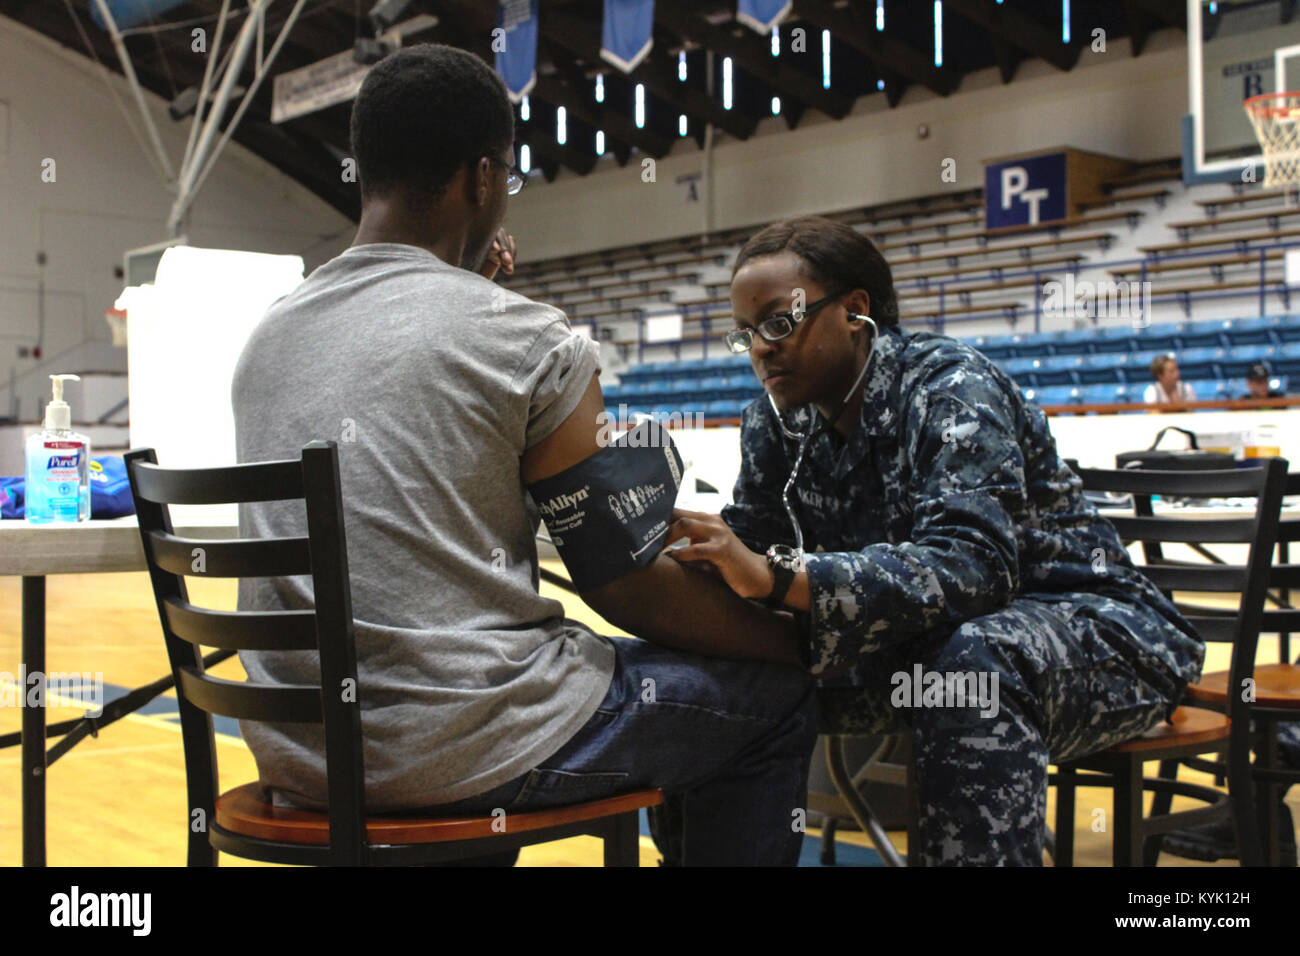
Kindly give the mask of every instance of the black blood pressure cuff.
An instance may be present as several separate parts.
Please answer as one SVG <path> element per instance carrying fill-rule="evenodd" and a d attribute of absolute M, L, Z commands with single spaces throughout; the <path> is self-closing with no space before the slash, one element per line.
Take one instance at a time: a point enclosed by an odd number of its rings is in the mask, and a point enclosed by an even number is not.
<path fill-rule="evenodd" d="M 527 486 L 544 520 L 553 542 L 578 592 L 590 591 L 650 563 L 663 548 L 682 474 L 682 461 L 667 430 L 652 421 L 645 421 L 597 453 L 558 474 Z"/>

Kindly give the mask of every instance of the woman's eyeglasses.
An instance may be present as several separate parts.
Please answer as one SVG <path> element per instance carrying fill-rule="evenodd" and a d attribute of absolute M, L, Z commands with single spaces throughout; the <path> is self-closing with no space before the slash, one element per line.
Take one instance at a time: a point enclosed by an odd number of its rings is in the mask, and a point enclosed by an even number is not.
<path fill-rule="evenodd" d="M 826 297 L 802 308 L 771 313 L 768 317 L 757 325 L 756 329 L 738 328 L 726 333 L 724 339 L 730 351 L 734 353 L 744 353 L 752 348 L 754 330 L 767 341 L 778 341 L 791 335 L 799 323 L 842 295 L 842 291 Z"/>
<path fill-rule="evenodd" d="M 506 182 L 508 195 L 516 195 L 521 191 L 527 180 L 526 175 L 516 166 L 505 162 L 494 156 L 488 155 L 488 160 L 505 168 L 507 172 L 507 178 Z"/>

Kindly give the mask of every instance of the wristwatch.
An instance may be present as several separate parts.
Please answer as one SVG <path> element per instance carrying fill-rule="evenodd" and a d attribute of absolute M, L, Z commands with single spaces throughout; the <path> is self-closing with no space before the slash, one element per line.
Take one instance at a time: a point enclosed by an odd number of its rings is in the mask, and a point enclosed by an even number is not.
<path fill-rule="evenodd" d="M 770 546 L 766 553 L 766 558 L 774 577 L 774 585 L 772 590 L 764 600 L 765 604 L 778 608 L 784 606 L 784 599 L 798 572 L 805 570 L 805 566 L 802 553 L 796 549 L 785 545 L 774 544 Z"/>

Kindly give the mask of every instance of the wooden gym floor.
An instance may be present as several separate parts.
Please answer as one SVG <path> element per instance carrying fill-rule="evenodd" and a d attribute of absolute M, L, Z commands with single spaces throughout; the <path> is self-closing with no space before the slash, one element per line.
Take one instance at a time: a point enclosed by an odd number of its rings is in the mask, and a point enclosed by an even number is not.
<path fill-rule="evenodd" d="M 48 862 L 54 866 L 183 866 L 185 855 L 184 773 L 179 725 L 162 715 L 135 713 L 106 728 L 97 739 L 85 739 L 51 768 L 48 779 Z M 133 688 L 164 675 L 168 669 L 147 574 L 57 575 L 47 579 L 47 670 L 103 673 L 107 684 Z M 21 860 L 19 747 L 0 751 L 0 866 L 18 866 Z M 1095 807 L 1110 815 L 1110 795 L 1100 788 L 1083 788 L 1077 796 L 1076 859 L 1080 866 L 1109 866 L 1110 834 L 1092 832 Z M 0 578 L 0 674 L 18 675 L 20 654 L 20 578 Z M 582 837 L 522 850 L 520 866 L 589 866 L 601 863 L 601 845 L 596 838 Z M 217 734 L 221 790 L 256 778 L 255 762 L 240 738 Z M 211 608 L 235 609 L 234 581 L 189 578 L 191 600 Z M 568 615 L 605 634 L 619 634 L 573 597 L 543 583 L 543 591 L 564 601 Z M 20 729 L 20 710 L 0 706 L 0 734 Z M 1206 671 L 1227 668 L 1227 647 L 1210 646 Z M 221 664 L 213 673 L 233 679 L 245 676 L 236 659 Z M 642 865 L 654 866 L 659 856 L 648 838 L 642 837 Z M 841 844 L 871 845 L 861 833 L 840 831 Z M 1276 660 L 1276 646 L 1262 640 L 1260 660 Z M 79 715 L 77 710 L 50 709 L 50 722 Z M 221 866 L 261 865 L 222 854 Z M 1290 801 L 1293 816 L 1300 820 L 1300 795 L 1293 790 Z M 1164 855 L 1161 865 L 1204 865 Z M 896 845 L 905 852 L 905 834 L 891 833 Z M 1054 791 L 1048 791 L 1049 821 L 1054 815 Z M 807 840 L 818 841 L 821 832 L 810 828 Z M 1183 770 L 1187 779 L 1209 779 Z"/>

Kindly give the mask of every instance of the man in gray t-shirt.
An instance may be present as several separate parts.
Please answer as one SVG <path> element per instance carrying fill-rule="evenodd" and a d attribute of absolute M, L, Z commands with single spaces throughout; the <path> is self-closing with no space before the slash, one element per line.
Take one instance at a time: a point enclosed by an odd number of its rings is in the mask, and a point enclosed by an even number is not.
<path fill-rule="evenodd" d="M 538 765 L 589 718 L 607 691 L 615 659 L 608 640 L 564 622 L 562 605 L 537 593 L 536 512 L 520 483 L 520 456 L 570 416 L 599 368 L 597 345 L 573 331 L 562 312 L 503 290 L 480 275 L 449 265 L 426 250 L 396 243 L 354 246 L 316 270 L 299 288 L 272 307 L 241 355 L 233 386 L 239 460 L 294 458 L 307 435 L 338 440 L 358 652 L 364 664 L 366 758 L 369 806 L 377 810 L 451 801 L 495 787 Z M 246 723 L 243 732 L 264 766 L 263 781 L 310 803 L 325 793 L 319 726 Z M 311 579 L 243 579 L 241 606 L 310 607 Z M 269 503 L 245 507 L 240 533 L 257 536 L 305 533 L 301 504 Z M 312 661 L 303 653 L 244 654 L 251 678 L 290 682 L 314 676 Z"/>
<path fill-rule="evenodd" d="M 371 69 L 353 107 L 352 136 L 362 195 L 362 217 L 354 245 L 269 309 L 239 358 L 232 389 L 240 461 L 294 458 L 314 438 L 338 441 L 354 614 L 368 812 L 433 808 L 445 814 L 525 811 L 652 787 L 664 789 L 668 807 L 655 828 L 670 863 L 792 863 L 798 858 L 809 759 L 816 734 L 816 701 L 791 621 L 737 598 L 722 582 L 665 556 L 582 597 L 603 616 L 645 640 L 602 638 L 563 618 L 563 606 L 538 594 L 537 511 L 526 487 L 597 454 L 602 411 L 597 347 L 571 329 L 563 313 L 504 290 L 490 281 L 498 268 L 513 269 L 513 240 L 500 230 L 508 198 L 525 180 L 513 166 L 513 115 L 501 80 L 476 56 L 441 45 L 404 47 Z M 322 728 L 245 721 L 241 726 L 270 797 L 277 802 L 319 808 L 328 798 Z M 315 652 L 243 652 L 240 658 L 254 682 L 295 683 L 319 680 Z M 242 579 L 240 609 L 311 608 L 309 578 Z M 241 505 L 241 535 L 260 537 L 304 534 L 301 501 Z"/>

